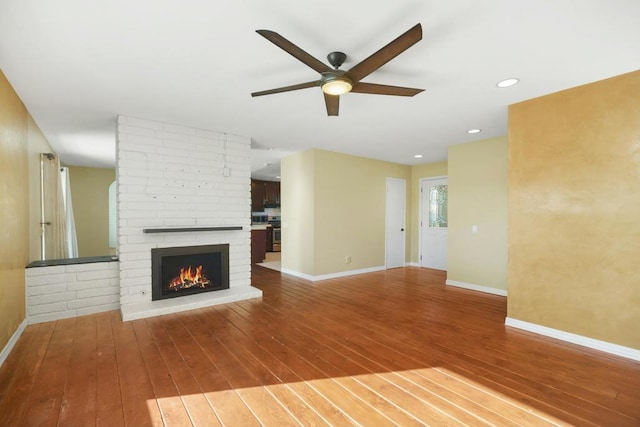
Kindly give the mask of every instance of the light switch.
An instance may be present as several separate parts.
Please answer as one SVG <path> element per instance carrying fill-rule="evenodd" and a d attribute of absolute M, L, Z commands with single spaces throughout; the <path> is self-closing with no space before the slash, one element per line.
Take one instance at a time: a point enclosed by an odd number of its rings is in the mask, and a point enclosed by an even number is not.
<path fill-rule="evenodd" d="M 472 233 L 478 233 L 478 226 L 476 225 L 472 225 Z"/>

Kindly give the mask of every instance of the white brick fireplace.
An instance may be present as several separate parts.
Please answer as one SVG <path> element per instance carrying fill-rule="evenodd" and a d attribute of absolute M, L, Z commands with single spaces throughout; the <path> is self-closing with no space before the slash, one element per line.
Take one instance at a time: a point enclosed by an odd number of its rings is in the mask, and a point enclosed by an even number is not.
<path fill-rule="evenodd" d="M 123 320 L 129 320 L 251 298 L 260 297 L 263 292 L 250 286 L 250 138 L 119 115 L 117 126 L 116 159 L 120 304 Z M 229 244 L 229 289 L 156 301 L 151 301 L 151 248 Z M 238 230 L 219 231 L 215 228 L 242 227 Z M 177 228 L 187 230 L 175 232 Z"/>

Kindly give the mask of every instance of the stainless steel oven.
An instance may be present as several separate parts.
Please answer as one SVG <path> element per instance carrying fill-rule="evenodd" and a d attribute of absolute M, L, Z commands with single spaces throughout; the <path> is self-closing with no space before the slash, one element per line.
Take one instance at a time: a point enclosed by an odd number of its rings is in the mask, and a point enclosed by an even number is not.
<path fill-rule="evenodd" d="M 279 217 L 275 217 L 269 220 L 269 224 L 271 224 L 272 228 L 272 247 L 274 252 L 281 252 L 281 223 Z"/>
<path fill-rule="evenodd" d="M 272 233 L 273 251 L 276 252 L 280 252 L 281 250 L 281 228 L 282 227 L 278 226 L 277 227 L 273 227 Z"/>

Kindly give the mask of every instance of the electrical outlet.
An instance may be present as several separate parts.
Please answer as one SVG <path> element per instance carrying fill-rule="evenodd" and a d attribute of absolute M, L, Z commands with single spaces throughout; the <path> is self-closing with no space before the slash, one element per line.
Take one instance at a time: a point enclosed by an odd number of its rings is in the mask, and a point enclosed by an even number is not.
<path fill-rule="evenodd" d="M 352 260 L 351 256 L 346 256 L 345 261 L 346 264 L 350 264 Z"/>

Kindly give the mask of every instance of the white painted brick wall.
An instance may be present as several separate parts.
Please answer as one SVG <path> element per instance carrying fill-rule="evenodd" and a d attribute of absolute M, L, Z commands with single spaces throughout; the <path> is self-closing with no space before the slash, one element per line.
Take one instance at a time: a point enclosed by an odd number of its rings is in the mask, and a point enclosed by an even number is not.
<path fill-rule="evenodd" d="M 230 289 L 250 287 L 250 138 L 126 116 L 118 116 L 116 154 L 119 271 L 120 283 L 120 302 L 123 312 L 148 303 L 147 308 L 158 302 L 151 302 L 151 248 L 220 244 L 230 244 Z M 197 227 L 203 226 L 244 226 L 242 231 L 220 231 L 144 234 L 144 228 Z M 179 305 L 182 298 L 173 298 L 174 304 Z M 224 177 L 225 166 L 231 173 Z M 164 299 L 163 305 L 170 304 Z"/>
<path fill-rule="evenodd" d="M 119 273 L 118 261 L 84 264 L 78 264 L 27 268 L 25 273 L 26 289 L 27 317 L 30 324 L 62 319 L 72 317 L 118 309 L 120 296 Z"/>

